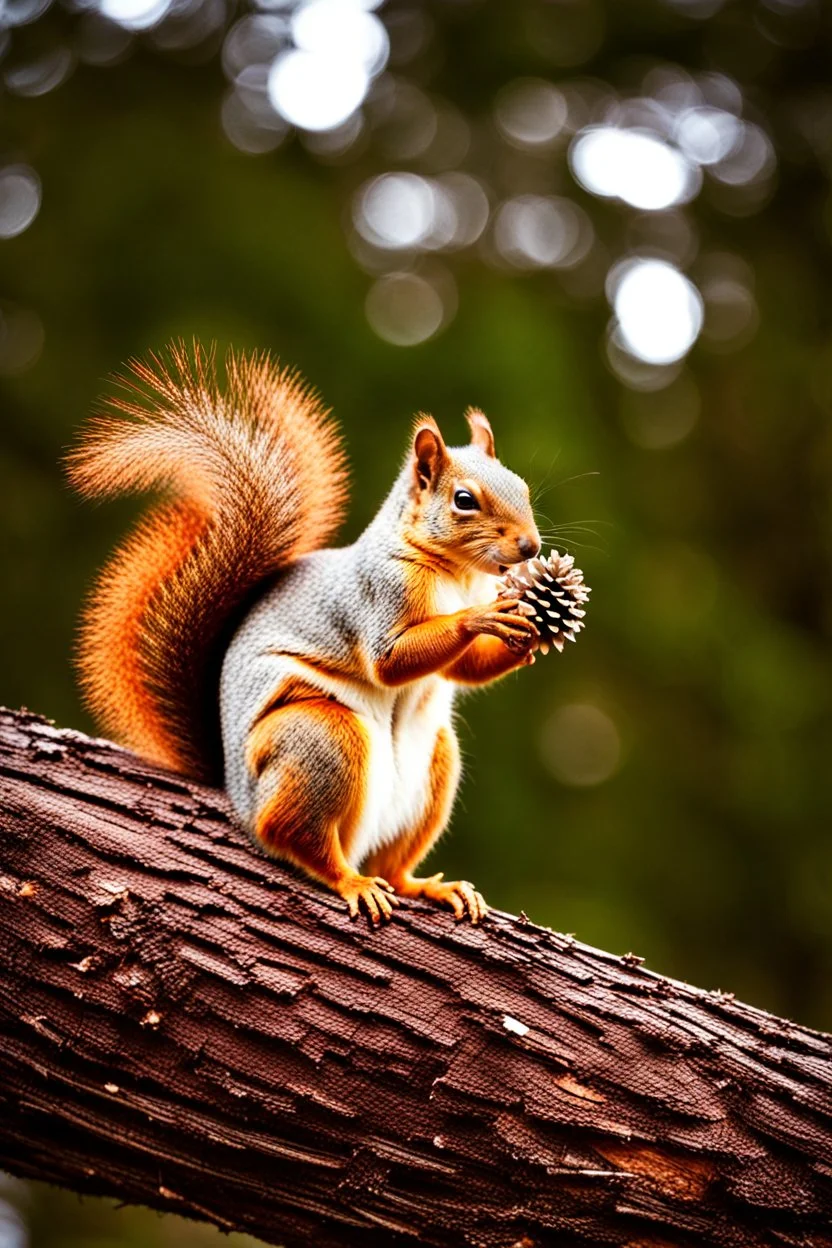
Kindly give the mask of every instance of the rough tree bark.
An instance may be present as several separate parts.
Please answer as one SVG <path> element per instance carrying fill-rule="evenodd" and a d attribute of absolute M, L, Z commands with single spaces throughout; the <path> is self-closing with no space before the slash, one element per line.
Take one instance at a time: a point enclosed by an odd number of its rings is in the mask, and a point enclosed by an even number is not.
<path fill-rule="evenodd" d="M 110 743 L 55 729 L 34 716 L 0 712 L 0 1165 L 15 1173 L 198 1217 L 292 1246 L 486 1245 L 490 1248 L 595 1245 L 660 1248 L 689 1245 L 832 1245 L 832 1040 L 713 993 L 650 974 L 632 956 L 614 957 L 502 913 L 478 930 L 414 902 L 379 933 L 349 922 L 340 903 L 263 858 L 230 819 L 223 795 L 153 768 Z"/>

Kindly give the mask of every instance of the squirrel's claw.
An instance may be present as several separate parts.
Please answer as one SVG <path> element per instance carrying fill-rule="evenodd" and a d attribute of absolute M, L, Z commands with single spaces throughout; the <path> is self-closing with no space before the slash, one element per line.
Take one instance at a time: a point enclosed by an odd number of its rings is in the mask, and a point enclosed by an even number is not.
<path fill-rule="evenodd" d="M 468 881 L 444 881 L 442 872 L 427 878 L 410 878 L 397 884 L 400 894 L 412 897 L 422 897 L 450 907 L 454 913 L 455 920 L 459 921 L 468 917 L 475 926 L 484 919 L 489 911 L 482 895 Z"/>
<path fill-rule="evenodd" d="M 465 905 L 461 913 L 454 907 L 456 920 L 464 919 L 466 910 L 473 924 L 477 924 L 486 916 L 488 908 L 482 895 L 468 881 L 458 881 L 450 886 L 457 890 L 457 900 L 461 897 Z"/>
<path fill-rule="evenodd" d="M 338 891 L 347 903 L 351 919 L 355 920 L 363 908 L 374 928 L 382 922 L 391 920 L 394 907 L 399 906 L 399 899 L 395 895 L 392 887 L 383 877 L 368 877 L 357 875 L 341 884 Z"/>

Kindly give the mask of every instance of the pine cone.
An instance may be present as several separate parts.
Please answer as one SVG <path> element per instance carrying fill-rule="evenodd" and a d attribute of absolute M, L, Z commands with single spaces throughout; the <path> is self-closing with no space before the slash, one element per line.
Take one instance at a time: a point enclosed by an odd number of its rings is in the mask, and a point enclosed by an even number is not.
<path fill-rule="evenodd" d="M 585 605 L 591 590 L 584 584 L 582 571 L 574 566 L 574 558 L 554 550 L 545 558 L 535 558 L 513 568 L 505 575 L 501 583 L 500 596 L 520 598 L 526 615 L 533 621 L 540 635 L 539 649 L 545 655 L 552 645 L 560 652 L 566 641 L 574 641 L 577 633 L 584 627 Z"/>

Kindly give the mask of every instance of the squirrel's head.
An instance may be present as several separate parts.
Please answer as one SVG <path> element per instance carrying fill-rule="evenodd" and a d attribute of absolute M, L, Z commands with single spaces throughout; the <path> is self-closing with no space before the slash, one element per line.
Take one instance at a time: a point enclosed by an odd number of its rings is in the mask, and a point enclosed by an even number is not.
<path fill-rule="evenodd" d="M 445 562 L 498 575 L 512 565 L 536 556 L 541 545 L 531 506 L 528 486 L 520 477 L 502 465 L 496 457 L 491 427 L 483 412 L 470 408 L 465 415 L 472 433 L 469 446 L 448 448 L 433 417 L 420 416 L 416 424 L 410 460 L 412 511 L 410 516 L 414 540 Z"/>

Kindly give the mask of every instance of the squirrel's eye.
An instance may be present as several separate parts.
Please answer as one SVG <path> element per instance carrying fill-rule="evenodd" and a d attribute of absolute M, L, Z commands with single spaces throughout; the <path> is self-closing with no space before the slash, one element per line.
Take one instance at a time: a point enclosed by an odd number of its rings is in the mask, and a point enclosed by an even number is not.
<path fill-rule="evenodd" d="M 479 510 L 480 506 L 476 498 L 470 491 L 463 489 L 455 491 L 453 502 L 456 509 L 460 511 L 470 511 Z"/>

